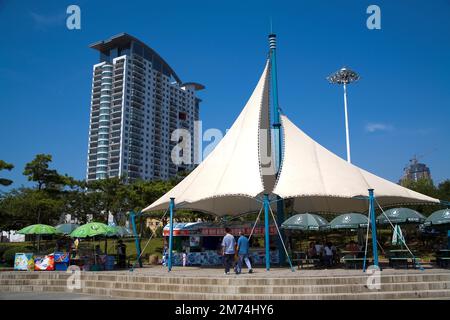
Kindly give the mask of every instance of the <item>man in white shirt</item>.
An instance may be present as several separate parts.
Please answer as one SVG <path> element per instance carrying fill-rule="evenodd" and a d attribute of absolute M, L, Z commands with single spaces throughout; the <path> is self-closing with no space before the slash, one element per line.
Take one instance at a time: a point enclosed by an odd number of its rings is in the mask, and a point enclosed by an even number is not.
<path fill-rule="evenodd" d="M 229 274 L 234 258 L 235 250 L 235 239 L 233 235 L 231 233 L 231 229 L 227 227 L 228 228 L 225 228 L 226 233 L 223 239 L 222 244 L 222 253 L 224 257 L 225 273 L 225 274 Z"/>
<path fill-rule="evenodd" d="M 323 245 L 319 243 L 316 243 L 315 245 L 315 249 L 317 256 L 321 257 L 320 256 L 322 255 Z"/>
<path fill-rule="evenodd" d="M 332 243 L 327 243 L 327 244 L 324 248 L 324 257 L 323 255 L 324 261 L 326 266 L 331 266 L 332 264 L 333 252 L 332 247 Z"/>

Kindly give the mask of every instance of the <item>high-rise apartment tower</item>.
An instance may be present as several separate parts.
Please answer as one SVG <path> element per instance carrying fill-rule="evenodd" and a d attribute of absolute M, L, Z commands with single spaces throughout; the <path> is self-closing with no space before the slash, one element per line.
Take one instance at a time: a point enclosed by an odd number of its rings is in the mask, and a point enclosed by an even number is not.
<path fill-rule="evenodd" d="M 99 51 L 101 61 L 93 66 L 93 74 L 87 167 L 86 177 L 88 181 L 110 177 L 124 177 L 129 181 L 140 179 L 144 180 L 165 179 L 175 176 L 178 172 L 193 169 L 194 163 L 196 133 L 193 125 L 199 118 L 199 105 L 201 101 L 196 95 L 196 91 L 204 89 L 199 83 L 183 83 L 170 66 L 152 49 L 139 40 L 127 34 L 123 33 L 104 41 L 94 43 L 90 47 Z M 182 163 L 173 160 L 174 147 L 181 142 L 191 146 L 183 149 L 185 159 L 191 159 Z M 177 129 L 190 133 L 190 139 L 177 139 L 173 132 Z"/>

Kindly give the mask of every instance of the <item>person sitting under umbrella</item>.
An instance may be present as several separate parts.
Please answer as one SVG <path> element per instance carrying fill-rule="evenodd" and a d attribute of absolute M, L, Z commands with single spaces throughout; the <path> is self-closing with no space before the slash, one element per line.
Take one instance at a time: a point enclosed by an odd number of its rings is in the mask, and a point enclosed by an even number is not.
<path fill-rule="evenodd" d="M 307 257 L 311 259 L 316 258 L 317 258 L 317 253 L 315 248 L 315 244 L 314 242 L 310 242 L 309 247 L 307 253 Z"/>

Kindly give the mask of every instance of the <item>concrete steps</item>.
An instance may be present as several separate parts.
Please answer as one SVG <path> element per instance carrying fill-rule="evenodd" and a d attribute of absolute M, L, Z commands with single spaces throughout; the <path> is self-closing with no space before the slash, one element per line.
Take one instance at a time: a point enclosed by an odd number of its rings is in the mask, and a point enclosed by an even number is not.
<path fill-rule="evenodd" d="M 381 290 L 371 290 L 366 287 L 367 276 L 363 275 L 335 276 L 293 276 L 288 278 L 274 277 L 254 277 L 250 275 L 211 277 L 190 277 L 167 274 L 163 276 L 141 275 L 143 274 L 81 272 L 80 276 L 81 284 L 81 289 L 76 289 L 71 292 L 118 298 L 135 299 L 177 299 L 181 300 L 204 299 L 216 299 L 220 300 L 243 299 L 263 300 L 270 299 L 409 299 L 425 298 L 430 299 L 450 299 L 450 272 L 386 274 L 381 275 Z M 67 279 L 71 275 L 63 272 L 1 272 L 0 277 L 0 291 L 19 292 L 69 292 L 67 285 Z"/>

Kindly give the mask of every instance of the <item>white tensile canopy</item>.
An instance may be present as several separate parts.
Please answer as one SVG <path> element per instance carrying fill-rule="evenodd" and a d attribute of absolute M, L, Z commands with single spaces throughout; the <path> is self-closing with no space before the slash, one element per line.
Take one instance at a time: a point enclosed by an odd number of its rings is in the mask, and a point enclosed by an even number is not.
<path fill-rule="evenodd" d="M 269 62 L 267 62 L 262 75 L 248 102 L 226 135 L 198 167 L 166 194 L 143 210 L 143 212 L 165 210 L 169 207 L 170 198 L 175 198 L 176 207 L 211 213 L 219 216 L 236 215 L 261 210 L 261 203 L 255 199 L 265 193 L 279 196 L 284 199 L 293 199 L 293 210 L 298 213 L 307 212 L 323 212 L 336 213 L 368 211 L 368 202 L 360 198 L 368 196 L 368 189 L 374 189 L 375 197 L 381 206 L 392 206 L 422 203 L 439 203 L 439 200 L 420 194 L 374 175 L 347 162 L 320 145 L 293 124 L 286 116 L 282 116 L 282 124 L 284 143 L 281 170 L 275 185 L 275 174 L 270 171 L 271 166 L 266 167 L 265 163 L 273 163 L 270 136 L 266 129 L 270 129 L 269 106 Z"/>
<path fill-rule="evenodd" d="M 293 210 L 297 212 L 328 212 L 332 213 L 359 212 L 368 212 L 368 202 L 357 198 L 367 197 L 369 189 L 374 189 L 374 195 L 381 206 L 391 206 L 422 203 L 439 203 L 439 200 L 427 196 L 408 189 L 372 174 L 342 159 L 319 144 L 292 123 L 286 116 L 281 115 L 284 141 L 284 152 L 281 170 L 273 192 L 285 199 L 294 198 Z"/>
<path fill-rule="evenodd" d="M 262 75 L 254 91 L 243 110 L 225 136 L 199 166 L 165 195 L 143 210 L 144 212 L 151 211 L 164 210 L 168 208 L 171 197 L 175 198 L 176 207 L 211 213 L 221 216 L 226 215 L 235 215 L 260 210 L 261 204 L 256 201 L 256 196 L 264 192 L 266 183 L 269 193 L 273 187 L 274 178 L 270 179 L 263 178 L 260 172 L 260 148 L 265 136 L 260 134 L 261 130 L 269 127 L 269 63 L 267 62 Z"/>

